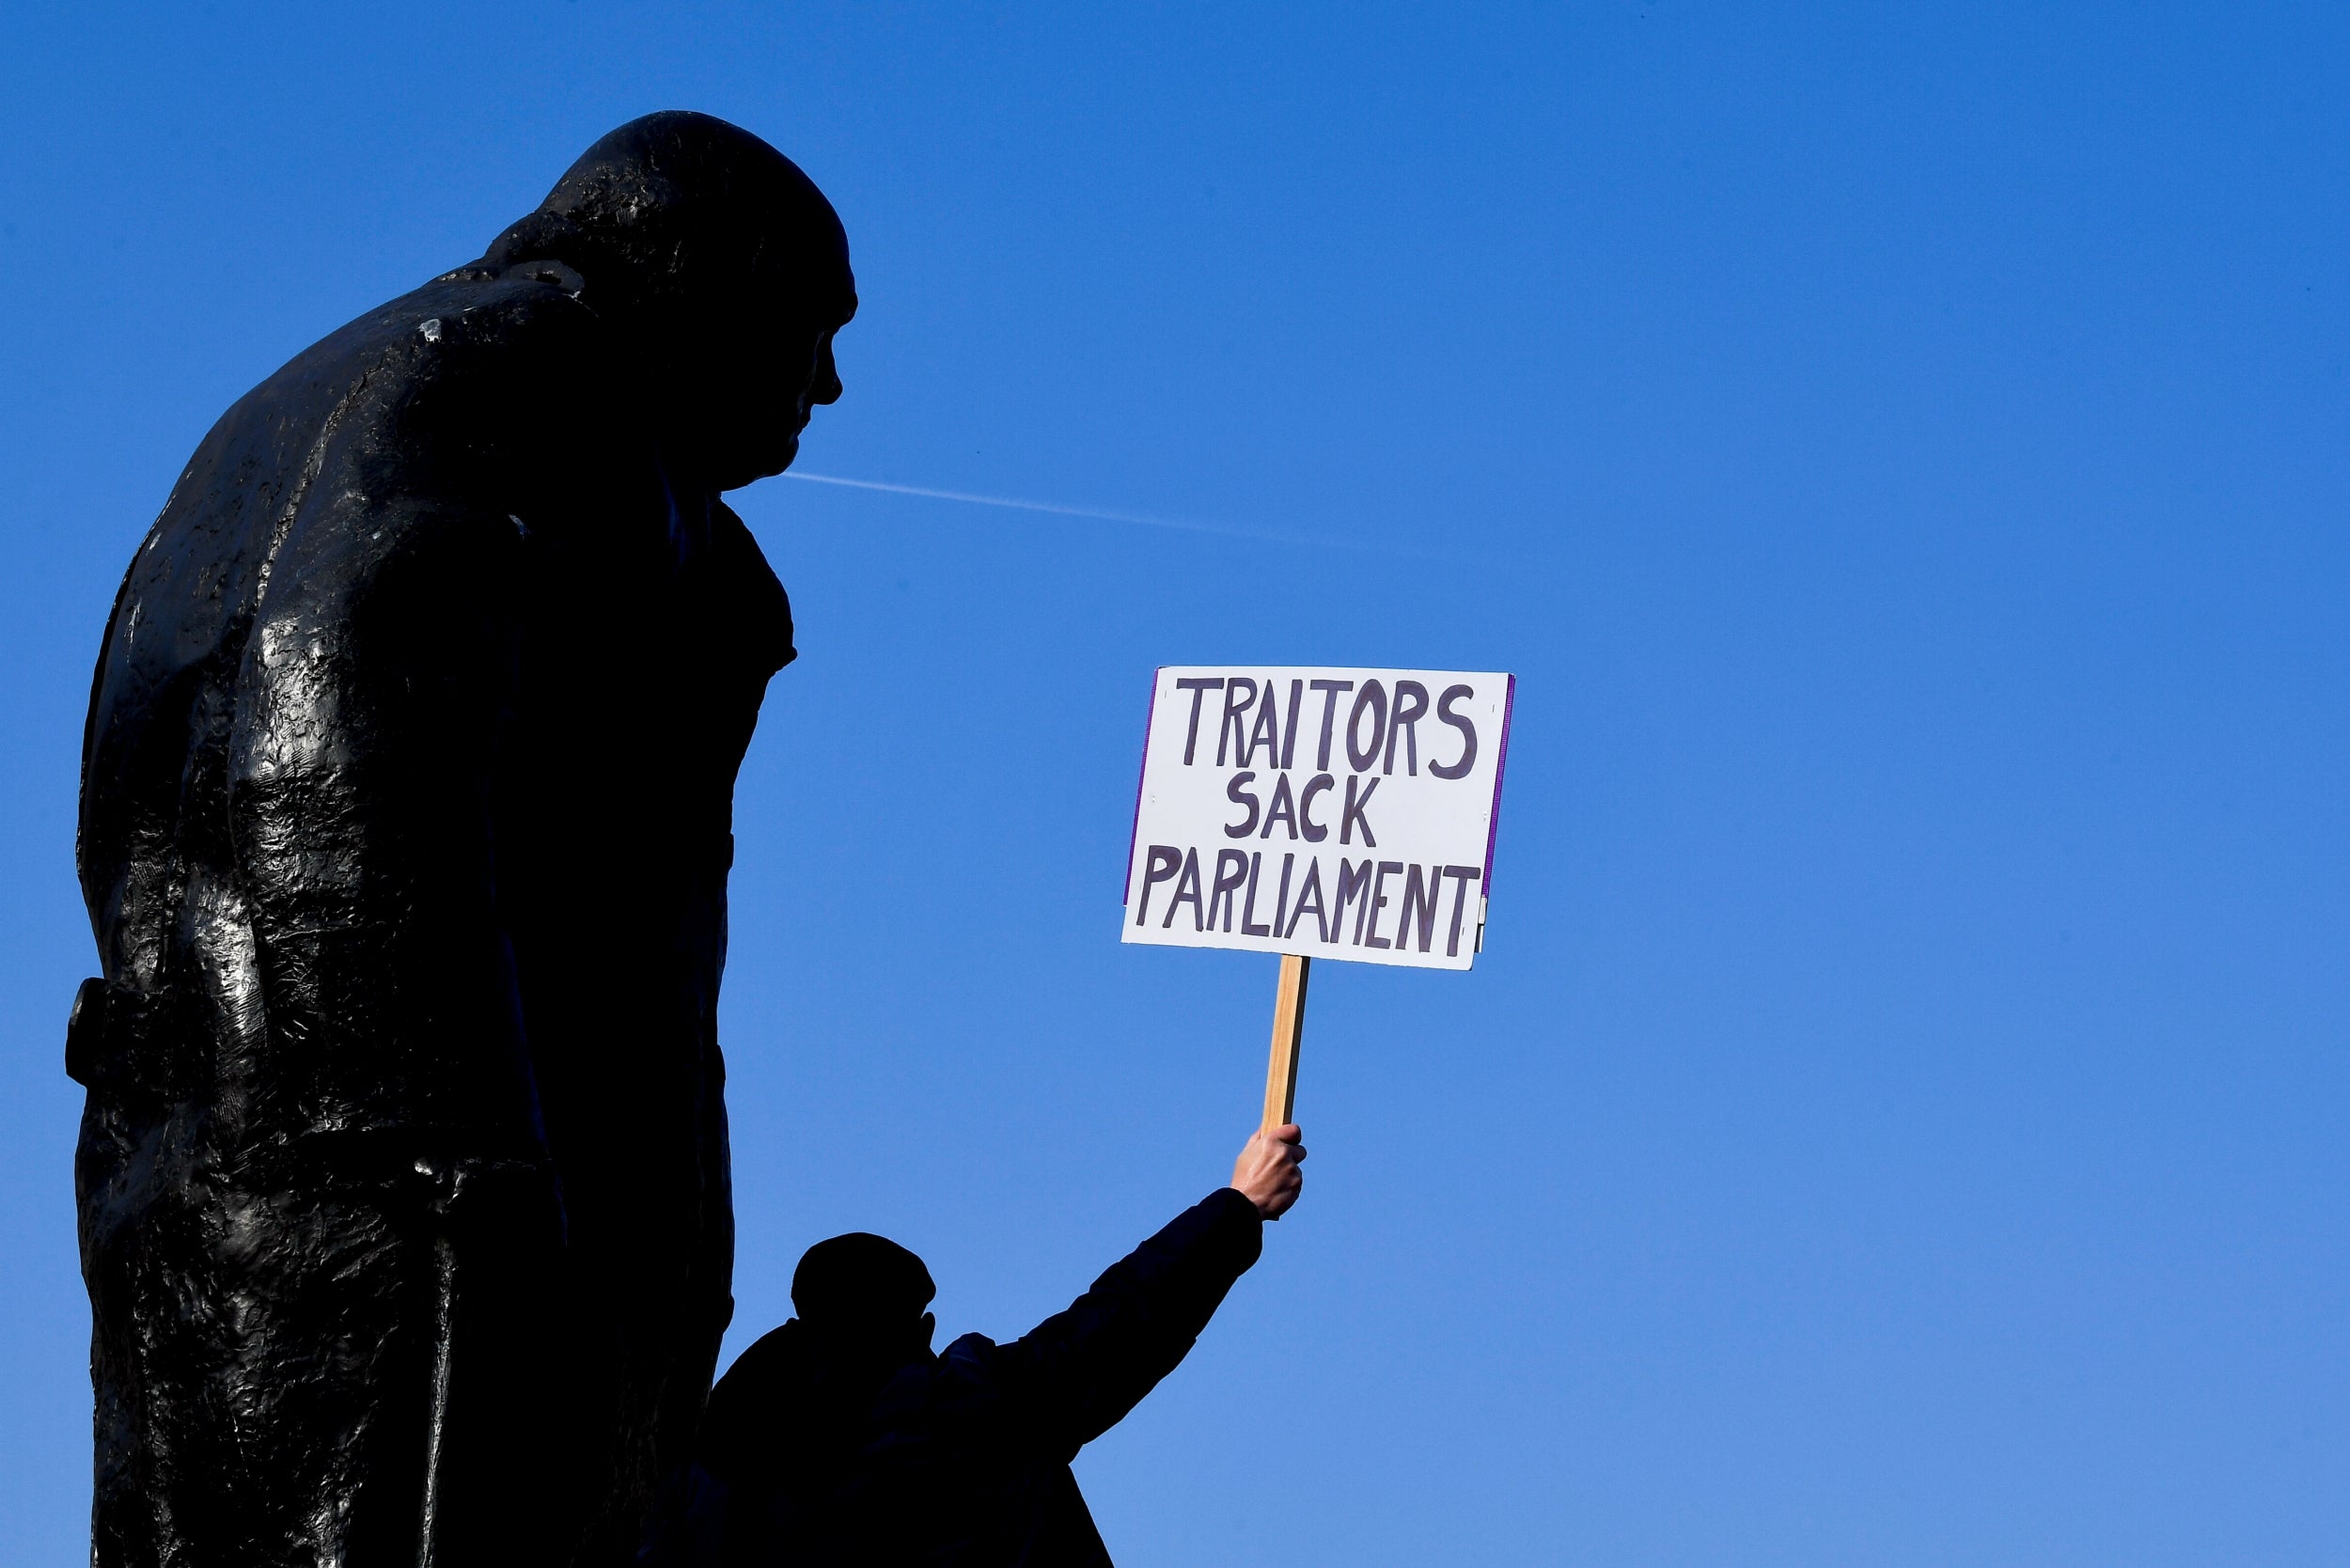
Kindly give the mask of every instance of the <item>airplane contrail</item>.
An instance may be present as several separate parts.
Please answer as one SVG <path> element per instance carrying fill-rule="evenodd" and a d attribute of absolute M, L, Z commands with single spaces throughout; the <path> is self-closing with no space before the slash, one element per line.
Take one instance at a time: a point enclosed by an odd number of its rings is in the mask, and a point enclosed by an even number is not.
<path fill-rule="evenodd" d="M 1283 533 L 1275 531 L 1152 516 L 1143 514 L 822 474 L 793 469 L 781 477 L 810 482 L 941 500 L 1176 530 L 1302 545 L 1331 547 L 1440 558 L 1433 553 L 1401 545 Z"/>

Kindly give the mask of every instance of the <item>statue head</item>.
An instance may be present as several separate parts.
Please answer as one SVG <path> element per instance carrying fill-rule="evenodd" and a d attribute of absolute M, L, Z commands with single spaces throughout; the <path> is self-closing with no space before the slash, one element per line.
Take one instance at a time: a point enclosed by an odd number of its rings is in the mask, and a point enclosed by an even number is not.
<path fill-rule="evenodd" d="M 827 199 L 797 166 L 759 137 L 711 116 L 672 110 L 632 120 L 600 139 L 563 175 L 538 210 L 498 236 L 483 263 L 506 272 L 538 263 L 630 336 L 650 376 L 666 451 L 692 478 L 715 490 L 731 489 L 789 467 L 813 406 L 836 401 L 841 390 L 832 358 L 832 335 L 854 314 L 856 301 L 844 228 Z"/>

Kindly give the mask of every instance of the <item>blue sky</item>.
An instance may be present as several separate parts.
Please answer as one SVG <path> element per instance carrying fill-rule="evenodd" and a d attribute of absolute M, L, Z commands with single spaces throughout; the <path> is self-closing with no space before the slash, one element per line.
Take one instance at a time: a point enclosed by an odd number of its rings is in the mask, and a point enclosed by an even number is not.
<path fill-rule="evenodd" d="M 634 6 L 574 0 L 513 7 L 21 7 L 0 16 L 0 1559 L 64 1564 L 86 1549 L 87 1394 L 69 1169 L 80 1093 L 60 1073 L 62 1015 L 92 956 L 70 868 L 76 753 L 89 667 L 116 579 L 190 449 L 232 399 L 340 321 L 480 251 L 600 132 L 651 108 L 698 107 L 758 130 L 805 165 L 847 220 L 864 303 L 803 456 L 814 473 L 1213 525 L 1207 533 L 774 479 L 737 497 L 794 596 L 803 658 L 776 682 L 743 778 L 727 1010 L 742 1242 L 734 1348 L 782 1317 L 799 1249 L 852 1227 L 892 1233 L 931 1260 L 943 1328 L 1015 1335 L 1225 1173 L 1260 1097 L 1274 960 L 1120 946 L 1117 903 L 1151 669 L 1161 663 L 1378 664 L 1514 671 L 1519 690 L 1486 955 L 1467 977 L 1329 964 L 1316 976 L 1301 1079 L 1309 1190 L 1183 1371 L 1077 1467 L 1121 1563 L 2153 1564 L 2339 1561 L 2350 1545 L 2345 1164 L 2350 742 L 2346 13 L 2316 6 Z"/>

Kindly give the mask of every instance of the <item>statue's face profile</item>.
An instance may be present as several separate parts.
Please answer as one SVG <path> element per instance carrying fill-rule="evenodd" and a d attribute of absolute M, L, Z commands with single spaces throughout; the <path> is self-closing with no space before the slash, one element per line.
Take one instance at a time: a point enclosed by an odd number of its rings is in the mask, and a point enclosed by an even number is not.
<path fill-rule="evenodd" d="M 710 438 L 705 459 L 715 489 L 730 490 L 784 471 L 796 458 L 800 437 L 817 407 L 837 402 L 843 390 L 834 353 L 834 338 L 849 318 L 831 310 L 811 321 L 804 306 L 805 284 L 770 297 L 779 309 L 745 312 L 751 321 L 736 321 L 734 337 L 727 337 L 723 321 L 715 344 L 726 362 L 708 379 L 709 407 L 704 415 Z M 841 292 L 854 298 L 845 283 Z"/>
<path fill-rule="evenodd" d="M 843 390 L 834 355 L 835 327 L 821 333 L 816 341 L 807 376 L 803 384 L 791 423 L 790 445 L 791 452 L 783 459 L 786 466 L 796 456 L 799 435 L 811 420 L 813 408 L 837 402 Z"/>

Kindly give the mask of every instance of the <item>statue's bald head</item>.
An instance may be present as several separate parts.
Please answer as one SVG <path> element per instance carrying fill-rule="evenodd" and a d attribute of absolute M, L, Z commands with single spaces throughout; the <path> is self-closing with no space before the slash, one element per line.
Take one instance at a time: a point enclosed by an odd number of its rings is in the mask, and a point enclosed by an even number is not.
<path fill-rule="evenodd" d="M 693 456 L 718 488 L 729 488 L 788 465 L 809 406 L 838 397 L 828 340 L 857 306 L 845 233 L 829 201 L 794 164 L 752 133 L 710 116 L 672 110 L 633 120 L 601 138 L 563 175 L 538 210 L 501 234 L 483 260 L 499 269 L 553 260 L 578 274 L 583 300 L 634 337 L 698 449 Z"/>

